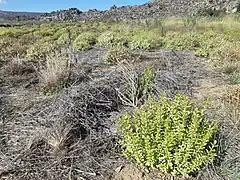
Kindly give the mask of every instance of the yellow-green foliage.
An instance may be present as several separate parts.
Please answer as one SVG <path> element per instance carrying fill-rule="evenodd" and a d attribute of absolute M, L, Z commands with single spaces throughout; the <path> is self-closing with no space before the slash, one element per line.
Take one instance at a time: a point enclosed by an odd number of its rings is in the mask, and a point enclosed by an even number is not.
<path fill-rule="evenodd" d="M 217 50 L 216 56 L 217 60 L 215 60 L 217 66 L 223 67 L 223 69 L 226 73 L 239 72 L 240 72 L 240 43 L 238 42 L 233 43 L 229 42 L 226 43 L 221 45 L 220 46 Z"/>
<path fill-rule="evenodd" d="M 38 41 L 34 44 L 27 50 L 27 55 L 25 56 L 29 59 L 46 59 L 46 56 L 57 49 L 57 45 L 50 41 L 38 40 L 40 41 Z"/>
<path fill-rule="evenodd" d="M 166 173 L 179 174 L 186 176 L 193 172 L 195 172 L 199 170 L 207 164 L 212 162 L 217 155 L 216 151 L 217 143 L 215 139 L 218 133 L 218 124 L 215 122 L 209 122 L 205 116 L 205 106 L 199 107 L 189 99 L 183 95 L 178 95 L 171 101 L 164 97 L 161 97 L 158 102 L 152 99 L 150 103 L 145 105 L 138 109 L 131 115 L 128 113 L 120 118 L 119 123 L 119 130 L 123 136 L 121 142 L 124 148 L 124 154 L 128 157 L 134 159 L 139 165 L 144 166 L 152 170 L 158 169 L 159 170 Z"/>
<path fill-rule="evenodd" d="M 29 32 L 30 30 L 31 32 L 31 28 L 27 29 L 13 28 L 0 28 L 0 38 L 1 36 L 4 37 L 2 36 L 16 37 Z"/>
<path fill-rule="evenodd" d="M 58 29 L 60 30 L 56 31 L 56 33 L 54 33 L 52 38 L 55 40 L 59 39 L 63 34 L 67 34 L 71 31 L 70 30 L 69 28 L 61 28 L 63 29 Z"/>
<path fill-rule="evenodd" d="M 162 46 L 163 38 L 160 36 L 162 35 L 160 31 L 161 30 L 155 29 L 150 30 L 148 29 L 142 29 L 134 31 L 133 32 L 132 38 L 131 36 L 129 40 L 130 41 L 130 45 L 131 49 L 140 49 L 149 50 L 155 48 L 159 47 L 158 48 Z"/>
<path fill-rule="evenodd" d="M 73 44 L 73 48 L 74 50 L 78 50 L 83 51 L 88 50 L 92 48 L 90 44 L 91 41 L 94 41 L 95 43 L 97 36 L 98 35 L 94 32 L 83 32 L 85 33 L 81 33 L 74 41 Z"/>
<path fill-rule="evenodd" d="M 123 33 L 111 31 L 105 31 L 107 32 L 103 32 L 97 39 L 98 45 L 102 46 L 103 47 L 109 47 L 120 46 L 124 44 L 127 40 L 127 38 L 125 34 Z"/>
<path fill-rule="evenodd" d="M 115 64 L 118 63 L 125 61 L 126 62 L 131 62 L 129 61 L 133 60 L 133 56 L 132 52 L 128 49 L 122 46 L 115 46 L 117 47 L 113 47 L 109 49 L 105 57 L 105 59 L 107 62 Z"/>
<path fill-rule="evenodd" d="M 34 35 L 42 37 L 51 36 L 53 36 L 59 29 L 59 27 L 55 27 L 53 24 L 42 24 L 38 30 L 34 32 Z"/>
<path fill-rule="evenodd" d="M 216 66 L 229 69 L 233 68 L 233 58 L 237 59 L 239 54 L 240 26 L 239 17 L 227 15 L 229 16 L 214 18 L 199 17 L 175 18 L 168 18 L 164 20 L 154 19 L 154 20 L 118 22 L 104 22 L 68 23 L 64 22 L 60 23 L 45 23 L 28 26 L 28 25 L 6 28 L 0 28 L 0 45 L 1 49 L 0 56 L 5 57 L 19 56 L 24 57 L 26 53 L 26 49 L 30 49 L 28 55 L 36 57 L 43 56 L 55 46 L 63 46 L 65 45 L 72 46 L 75 51 L 91 49 L 89 41 L 96 41 L 98 46 L 109 48 L 117 46 L 125 46 L 131 49 L 139 49 L 146 50 L 164 48 L 164 49 L 185 50 L 189 50 L 194 51 L 195 55 L 208 58 L 214 62 Z M 22 36 L 32 36 L 33 42 Z M 234 61 L 235 65 L 240 63 Z"/>
<path fill-rule="evenodd" d="M 189 50 L 193 50 L 200 46 L 200 42 L 199 38 L 200 38 L 198 34 L 193 32 L 184 33 L 180 32 L 177 32 L 168 34 L 167 35 L 164 40 L 164 47 L 168 48 L 166 49 L 180 50 L 184 50 L 188 49 Z"/>
<path fill-rule="evenodd" d="M 70 37 L 71 39 L 69 32 L 67 32 L 60 35 L 60 36 L 56 41 L 56 43 L 60 45 L 69 44 L 70 42 Z"/>

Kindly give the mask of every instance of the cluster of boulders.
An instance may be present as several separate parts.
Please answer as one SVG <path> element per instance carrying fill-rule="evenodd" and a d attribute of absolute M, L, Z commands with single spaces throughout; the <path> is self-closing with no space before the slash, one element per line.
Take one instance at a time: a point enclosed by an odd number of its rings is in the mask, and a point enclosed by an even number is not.
<path fill-rule="evenodd" d="M 207 0 L 204 2 L 203 0 L 205 8 L 210 8 L 216 10 L 222 10 L 226 12 L 227 13 L 232 13 L 239 12 L 240 10 L 240 0 Z"/>
<path fill-rule="evenodd" d="M 57 20 L 66 20 L 89 21 L 101 21 L 112 20 L 141 19 L 156 18 L 170 16 L 183 16 L 196 13 L 201 9 L 205 9 L 220 10 L 224 11 L 228 13 L 234 13 L 240 10 L 240 0 L 153 0 L 153 1 L 142 5 L 130 6 L 126 6 L 118 7 L 114 5 L 109 10 L 101 11 L 94 9 L 92 9 L 86 12 L 82 12 L 76 9 L 72 9 L 55 12 L 41 16 L 40 20 L 48 20 L 52 21 Z"/>
<path fill-rule="evenodd" d="M 102 11 L 94 9 L 90 9 L 89 11 L 83 12 L 75 8 L 71 8 L 67 10 L 62 10 L 56 11 L 49 13 L 42 14 L 37 17 L 35 15 L 33 18 L 38 20 L 47 21 L 62 21 L 66 20 L 83 21 L 95 21 L 118 20 L 141 19 L 156 18 L 160 18 L 168 16 L 183 16 L 196 13 L 202 9 L 219 10 L 228 13 L 234 13 L 240 10 L 240 0 L 152 0 L 152 2 L 146 3 L 142 5 L 126 6 L 118 7 L 114 5 L 108 10 Z M 16 19 L 21 19 L 20 15 Z M 1 12 L 0 14 L 0 20 L 1 18 Z"/>

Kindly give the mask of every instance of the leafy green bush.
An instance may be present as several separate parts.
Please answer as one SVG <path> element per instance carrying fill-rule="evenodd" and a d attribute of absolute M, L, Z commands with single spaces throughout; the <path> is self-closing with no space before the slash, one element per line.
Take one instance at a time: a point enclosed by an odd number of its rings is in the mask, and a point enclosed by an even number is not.
<path fill-rule="evenodd" d="M 162 35 L 159 30 L 155 29 L 151 30 L 143 29 L 138 30 L 134 31 L 132 37 L 130 37 L 130 48 L 133 49 L 140 49 L 149 50 L 155 48 L 161 47 L 162 45 L 163 39 L 161 35 Z"/>
<path fill-rule="evenodd" d="M 124 33 L 109 31 L 105 31 L 107 32 L 102 33 L 97 39 L 98 44 L 102 47 L 107 47 L 122 46 L 127 40 L 127 38 L 125 34 Z"/>
<path fill-rule="evenodd" d="M 216 150 L 217 146 L 216 138 L 218 134 L 218 126 L 217 122 L 210 122 L 206 119 L 205 114 L 206 106 L 197 107 L 196 104 L 183 95 L 179 94 L 171 101 L 162 96 L 158 102 L 152 99 L 150 103 L 142 106 L 141 108 L 136 110 L 132 115 L 127 114 L 121 117 L 119 121 L 119 127 L 120 131 L 123 136 L 120 142 L 124 148 L 124 154 L 128 157 L 134 159 L 139 165 L 144 166 L 152 170 L 157 169 L 161 171 L 161 172 L 170 173 L 174 175 L 179 174 L 186 176 L 199 170 L 205 165 L 213 161 L 217 154 Z"/>
<path fill-rule="evenodd" d="M 181 50 L 193 50 L 197 48 L 198 47 L 200 47 L 200 43 L 199 36 L 197 33 L 191 32 L 187 33 L 175 32 L 177 33 L 172 33 L 167 35 L 164 40 L 164 47 L 168 48 L 166 49 Z"/>
<path fill-rule="evenodd" d="M 85 33 L 81 33 L 73 42 L 73 48 L 74 50 L 78 50 L 83 51 L 91 49 L 93 47 L 90 44 L 91 41 L 94 41 L 95 43 L 97 36 L 98 35 L 94 32 L 83 32 Z"/>

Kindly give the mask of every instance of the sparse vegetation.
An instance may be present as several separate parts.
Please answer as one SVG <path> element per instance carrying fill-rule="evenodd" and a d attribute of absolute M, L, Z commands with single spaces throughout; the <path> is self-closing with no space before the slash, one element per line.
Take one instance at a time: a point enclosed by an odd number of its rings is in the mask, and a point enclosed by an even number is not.
<path fill-rule="evenodd" d="M 0 158 L 0 180 L 4 175 L 8 179 L 89 179 L 98 180 L 109 176 L 109 170 L 114 170 L 126 161 L 119 153 L 122 149 L 126 156 L 149 171 L 159 172 L 162 180 L 165 173 L 184 179 L 177 175 L 192 176 L 198 174 L 199 179 L 240 179 L 239 143 L 240 69 L 240 30 L 239 15 L 227 15 L 220 10 L 205 9 L 196 16 L 176 17 L 161 19 L 91 22 L 39 22 L 35 24 L 20 24 L 0 28 L 0 149 L 1 153 Z M 210 96 L 214 105 L 209 109 L 194 102 L 196 98 L 203 99 Z M 119 119 L 119 135 L 116 130 L 117 123 Z M 112 12 L 119 12 L 113 7 Z M 122 140 L 119 145 L 118 137 Z"/>

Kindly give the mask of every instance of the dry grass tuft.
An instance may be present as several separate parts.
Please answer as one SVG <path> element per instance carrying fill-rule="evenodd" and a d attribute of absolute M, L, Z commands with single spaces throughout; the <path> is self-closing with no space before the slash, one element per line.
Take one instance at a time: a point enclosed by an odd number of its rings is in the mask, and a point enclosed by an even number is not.
<path fill-rule="evenodd" d="M 51 147 L 51 153 L 54 155 L 62 155 L 66 153 L 67 149 L 67 147 L 69 143 L 71 137 L 70 133 L 73 127 L 71 124 L 64 124 L 60 122 L 57 122 L 51 129 L 48 133 L 46 141 Z"/>
<path fill-rule="evenodd" d="M 41 88 L 44 94 L 52 94 L 59 91 L 60 90 L 65 86 L 66 86 L 70 77 L 70 57 L 67 55 L 69 54 L 59 53 L 54 53 L 48 56 L 47 55 L 45 68 L 41 69 L 39 75 L 40 76 Z"/>
<path fill-rule="evenodd" d="M 228 92 L 223 95 L 222 99 L 225 104 L 228 105 L 236 107 L 240 107 L 240 86 L 235 86 L 237 87 L 234 87 L 228 90 Z"/>

